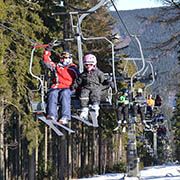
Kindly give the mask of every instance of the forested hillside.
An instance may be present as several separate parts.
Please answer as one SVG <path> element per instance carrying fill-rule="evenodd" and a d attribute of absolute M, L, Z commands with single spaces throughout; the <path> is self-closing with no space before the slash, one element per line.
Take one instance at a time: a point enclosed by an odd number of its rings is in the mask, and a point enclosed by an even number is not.
<path fill-rule="evenodd" d="M 179 52 L 180 34 L 179 7 L 178 2 L 176 7 L 170 7 L 154 8 L 137 10 L 123 11 L 119 12 L 122 19 L 123 20 L 119 20 L 116 12 L 112 12 L 113 18 L 114 16 L 117 21 L 114 29 L 114 33 L 119 33 L 122 39 L 125 39 L 129 45 L 127 49 L 118 51 L 117 54 L 119 53 L 125 52 L 131 57 L 140 57 L 140 53 L 139 50 L 133 41 L 129 41 L 129 34 L 138 35 L 139 39 L 141 40 L 144 57 L 152 62 L 154 69 L 157 74 L 154 84 L 150 87 L 149 92 L 154 95 L 159 94 L 163 97 L 163 107 L 162 109 L 165 115 L 169 125 L 171 137 L 172 146 L 176 152 L 176 158 L 179 160 L 179 122 L 179 76 L 180 72 L 179 65 Z M 142 63 L 138 66 L 142 67 Z"/>
<path fill-rule="evenodd" d="M 178 48 L 179 36 L 176 37 L 173 42 L 167 40 L 174 34 L 174 36 L 178 35 L 180 27 L 180 21 L 172 21 L 177 17 L 178 9 L 164 8 L 150 8 L 148 9 L 134 10 L 124 11 L 120 11 L 120 14 L 127 28 L 131 34 L 138 35 L 142 45 L 144 56 L 148 60 L 152 61 L 154 69 L 157 74 L 157 78 L 155 83 L 151 87 L 151 91 L 154 95 L 157 94 L 161 94 L 163 98 L 165 106 L 166 111 L 171 112 L 175 102 L 174 103 L 175 96 L 178 90 L 179 74 L 178 55 Z M 123 39 L 124 37 L 129 36 L 125 28 L 119 20 L 116 12 L 111 12 L 117 21 L 114 32 L 119 32 Z M 140 57 L 140 52 L 131 40 L 130 47 L 124 52 L 128 52 L 130 57 Z M 161 46 L 166 41 L 166 47 Z M 168 19 L 172 19 L 170 23 Z"/>

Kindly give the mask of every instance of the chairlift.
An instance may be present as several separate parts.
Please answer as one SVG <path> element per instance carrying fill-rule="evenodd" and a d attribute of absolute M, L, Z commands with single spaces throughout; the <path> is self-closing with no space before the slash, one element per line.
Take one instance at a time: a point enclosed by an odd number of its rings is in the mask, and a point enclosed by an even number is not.
<path fill-rule="evenodd" d="M 142 63 L 142 67 L 133 74 L 132 73 L 131 77 L 125 77 L 124 80 L 130 83 L 130 89 L 132 93 L 133 91 L 133 86 L 134 82 L 138 81 L 136 80 L 140 81 L 142 78 L 141 73 L 144 71 L 145 67 L 145 63 L 146 63 L 143 53 L 141 44 L 139 38 L 135 35 L 130 35 L 137 41 L 139 48 L 141 57 L 139 58 L 130 57 L 126 58 L 121 58 L 118 60 L 126 61 L 124 69 L 126 73 L 127 71 L 127 64 L 129 61 L 133 61 L 136 64 L 135 62 L 137 61 L 141 61 Z"/>
<path fill-rule="evenodd" d="M 46 112 L 46 105 L 44 97 L 45 97 L 45 85 L 44 76 L 42 75 L 39 76 L 33 73 L 32 69 L 34 54 L 35 50 L 39 48 L 44 48 L 48 46 L 49 45 L 37 45 L 35 46 L 34 46 L 31 52 L 31 56 L 30 60 L 29 71 L 33 78 L 34 78 L 39 81 L 39 85 L 38 89 L 36 89 L 32 90 L 32 93 L 39 92 L 40 92 L 40 100 L 38 101 L 31 100 L 31 105 L 32 111 L 36 116 L 37 119 L 40 120 L 50 127 L 58 136 L 63 136 L 63 134 L 52 122 L 47 120 L 44 115 L 41 115 Z"/>
<path fill-rule="evenodd" d="M 40 91 L 40 101 L 31 101 L 32 112 L 35 113 L 42 113 L 46 111 L 46 106 L 44 98 L 45 96 L 45 86 L 44 77 L 43 75 L 39 76 L 34 74 L 32 70 L 33 64 L 34 53 L 37 48 L 44 48 L 48 46 L 49 45 L 36 45 L 38 46 L 34 46 L 31 52 L 31 56 L 30 60 L 29 71 L 33 78 L 34 78 L 39 82 L 39 86 L 38 89 L 34 90 L 31 91 L 34 92 Z"/>
<path fill-rule="evenodd" d="M 131 76 L 130 81 L 131 92 L 133 92 L 133 86 L 134 82 L 138 81 L 144 83 L 148 85 L 145 86 L 144 90 L 144 93 L 146 93 L 147 88 L 151 86 L 155 81 L 155 74 L 153 66 L 151 61 L 149 61 L 145 60 L 143 53 L 141 44 L 137 36 L 135 35 L 131 36 L 134 37 L 138 44 L 141 56 L 141 58 L 121 58 L 121 60 L 126 60 L 126 62 L 134 60 L 132 61 L 142 61 L 142 65 L 141 69 L 136 72 Z M 146 74 L 149 68 L 150 66 L 150 69 L 151 73 L 147 75 Z M 127 62 L 126 65 L 127 67 Z M 150 83 L 148 84 L 146 83 Z M 129 81 L 129 78 L 128 79 Z"/>
<path fill-rule="evenodd" d="M 35 50 L 38 48 L 44 48 L 48 46 L 49 45 L 36 45 L 38 46 L 34 46 L 31 53 L 30 63 L 30 67 L 29 68 L 31 76 L 37 79 L 40 85 L 38 91 L 40 91 L 40 101 L 31 101 L 32 108 L 32 112 L 37 114 L 46 112 L 46 108 L 45 95 L 45 83 L 44 76 L 38 76 L 33 73 L 32 70 L 33 59 Z M 112 103 L 112 89 L 109 85 L 108 83 L 104 85 L 103 91 L 108 95 L 104 96 L 102 97 L 104 97 L 103 101 L 110 104 Z M 62 135 L 58 130 L 54 128 L 54 123 L 48 124 L 49 123 L 45 117 L 46 116 L 38 115 L 36 117 L 44 122 L 54 130 L 58 135 Z M 81 55 L 79 62 L 80 70 L 80 72 L 83 67 L 82 64 L 82 54 L 81 40 L 80 42 L 78 37 L 77 39 L 78 49 L 78 53 L 79 57 Z M 88 14 L 83 15 L 78 19 L 78 23 L 79 23 L 76 28 L 77 32 L 80 32 L 80 25 L 84 17 L 90 13 L 86 13 Z M 104 39 L 111 43 L 112 47 L 112 60 L 113 60 L 114 56 L 114 52 L 113 45 L 106 37 L 97 37 L 97 39 Z M 98 9 L 101 5 L 103 5 L 105 1 L 101 1 L 101 2 L 96 5 L 96 6 L 90 9 L 91 10 L 89 11 Z M 104 75 L 107 77 L 107 81 L 109 77 L 107 74 Z M 59 4 L 55 3 L 57 6 L 61 6 Z M 72 41 L 72 39 L 65 39 L 68 40 Z M 114 63 L 114 62 L 114 61 L 111 62 Z M 113 64 L 113 68 L 114 66 L 114 64 Z M 74 13 L 69 13 L 72 14 Z M 73 28 L 73 23 L 72 26 Z M 86 124 L 85 121 L 84 123 Z M 62 3 L 61 4 L 62 6 Z M 116 88 L 116 85 L 115 86 Z"/>
<path fill-rule="evenodd" d="M 109 104 L 110 106 L 112 105 L 112 101 L 113 89 L 116 91 L 114 93 L 118 92 L 117 91 L 116 79 L 115 74 L 114 55 L 114 45 L 108 38 L 104 37 L 89 37 L 87 38 L 83 36 L 83 32 L 81 30 L 81 25 L 84 18 L 91 13 L 94 12 L 106 2 L 106 0 L 101 0 L 100 2 L 93 7 L 88 10 L 86 10 L 88 11 L 83 13 L 75 12 L 69 12 L 70 20 L 71 25 L 73 34 L 77 43 L 78 51 L 79 69 L 80 72 L 84 71 L 83 70 L 83 62 L 82 58 L 83 58 L 82 44 L 82 40 L 87 41 L 92 41 L 97 40 L 95 41 L 103 40 L 107 42 L 111 45 L 112 57 L 112 73 L 108 74 L 109 73 L 105 73 L 106 80 L 109 78 L 111 78 L 114 84 L 114 88 L 108 84 L 108 83 L 104 85 L 102 98 L 101 105 L 104 104 Z M 76 16 L 77 20 L 77 22 L 74 22 L 74 16 Z M 72 42 L 72 39 L 68 39 L 71 40 Z"/>
<path fill-rule="evenodd" d="M 65 15 L 65 14 L 70 16 L 70 22 L 72 29 L 72 31 L 74 38 L 68 38 L 63 40 L 66 41 L 71 41 L 71 42 L 75 41 L 77 42 L 78 52 L 79 67 L 79 71 L 82 72 L 83 70 L 83 61 L 82 40 L 87 41 L 99 40 L 103 40 L 107 42 L 111 45 L 112 57 L 112 73 L 109 73 L 109 77 L 107 73 L 105 73 L 105 77 L 106 77 L 111 78 L 114 84 L 114 88 L 112 88 L 112 86 L 107 85 L 109 84 L 104 85 L 102 98 L 101 105 L 104 104 L 109 104 L 111 107 L 112 103 L 112 99 L 113 93 L 116 93 L 117 91 L 116 79 L 115 74 L 114 55 L 114 45 L 108 38 L 104 37 L 92 37 L 86 38 L 83 36 L 83 32 L 81 30 L 81 24 L 84 18 L 88 15 L 95 12 L 99 8 L 107 2 L 106 0 L 102 0 L 99 2 L 93 7 L 86 11 L 78 12 L 63 12 L 52 13 L 52 15 Z M 72 101 L 76 102 L 76 107 L 78 107 L 77 100 L 76 101 L 74 96 Z M 115 92 L 112 91 L 115 90 Z"/>
<path fill-rule="evenodd" d="M 146 74 L 148 71 L 149 66 L 151 70 L 152 78 L 152 82 L 151 82 L 145 86 L 144 92 L 145 91 L 146 93 L 146 89 L 153 84 L 155 80 L 154 71 L 152 64 L 150 61 L 146 61 L 144 57 L 141 44 L 137 36 L 135 35 L 131 36 L 134 37 L 138 44 L 141 56 L 141 58 L 124 58 L 124 60 L 126 60 L 126 64 L 125 64 L 127 67 L 127 62 L 130 61 L 142 61 L 142 65 L 140 69 L 135 72 L 131 77 L 126 78 L 128 83 L 129 81 L 130 83 L 130 91 L 132 94 L 131 93 L 130 97 L 132 96 L 133 98 L 134 88 L 133 90 L 134 85 L 133 84 L 137 81 L 147 84 L 145 83 L 149 82 L 151 79 L 150 77 L 149 79 L 149 74 L 147 77 Z M 150 122 L 153 120 L 149 120 L 149 119 L 145 122 Z M 151 129 L 146 129 L 148 130 L 144 129 L 147 131 L 151 131 Z M 123 59 L 123 58 L 121 59 L 122 61 Z M 147 64 L 149 65 L 146 65 Z"/>

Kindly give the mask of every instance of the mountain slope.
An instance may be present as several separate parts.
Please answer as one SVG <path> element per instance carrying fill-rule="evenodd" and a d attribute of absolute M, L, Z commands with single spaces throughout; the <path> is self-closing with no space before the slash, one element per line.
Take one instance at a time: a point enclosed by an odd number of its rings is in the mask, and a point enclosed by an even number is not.
<path fill-rule="evenodd" d="M 166 23 L 168 18 L 172 17 L 178 14 L 176 10 L 168 10 L 164 8 L 150 8 L 148 9 L 141 9 L 125 11 L 121 11 L 119 12 L 127 28 L 129 33 L 132 34 L 138 35 L 142 45 L 144 56 L 146 58 L 152 62 L 156 73 L 157 73 L 157 78 L 155 82 L 151 88 L 151 92 L 155 94 L 160 94 L 163 98 L 166 111 L 168 108 L 171 112 L 173 110 L 175 95 L 178 90 L 179 76 L 180 70 L 177 59 L 177 48 L 173 48 L 166 50 L 162 52 L 159 48 L 156 47 L 157 44 L 165 41 L 174 34 L 180 30 L 180 21 L 176 22 Z M 125 28 L 119 20 L 116 12 L 112 12 L 112 16 L 117 20 L 117 22 L 114 28 L 114 32 L 118 32 L 122 38 L 125 38 L 128 34 Z M 135 44 L 136 42 L 131 42 L 129 46 L 125 51 L 129 54 L 130 57 L 140 57 L 140 53 L 139 50 Z M 161 12 L 161 22 L 155 22 L 157 18 Z M 171 45 L 170 43 L 168 49 Z M 174 40 L 178 41 L 179 39 Z"/>

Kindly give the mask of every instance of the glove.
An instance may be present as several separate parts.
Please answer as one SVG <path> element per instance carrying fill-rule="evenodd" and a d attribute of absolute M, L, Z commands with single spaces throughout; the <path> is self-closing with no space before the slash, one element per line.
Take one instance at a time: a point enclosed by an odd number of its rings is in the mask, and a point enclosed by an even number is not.
<path fill-rule="evenodd" d="M 70 90 L 73 91 L 75 91 L 75 87 L 74 84 L 70 86 Z"/>
<path fill-rule="evenodd" d="M 52 51 L 53 47 L 53 44 L 51 43 L 49 43 L 47 47 L 46 46 L 45 50 L 50 51 Z"/>

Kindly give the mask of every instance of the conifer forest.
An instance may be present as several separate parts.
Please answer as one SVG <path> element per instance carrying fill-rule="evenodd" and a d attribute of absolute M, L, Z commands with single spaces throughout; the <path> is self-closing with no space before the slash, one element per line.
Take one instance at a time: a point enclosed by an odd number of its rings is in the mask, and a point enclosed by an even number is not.
<path fill-rule="evenodd" d="M 128 11 L 121 12 L 116 9 L 116 0 L 4 0 L 0 0 L 0 136 L 0 180 L 60 180 L 75 179 L 92 176 L 98 174 L 117 172 L 127 173 L 129 177 L 137 177 L 139 170 L 147 166 L 158 165 L 168 162 L 180 161 L 180 92 L 179 79 L 180 69 L 179 65 L 180 55 L 180 22 L 179 13 L 180 5 L 178 1 L 172 1 L 162 0 L 166 6 L 157 8 Z M 77 90 L 72 89 L 71 102 L 71 111 L 72 117 L 68 124 L 62 125 L 55 124 L 46 119 L 46 112 L 49 89 L 51 85 L 50 81 L 52 74 L 45 66 L 43 62 L 43 52 L 51 47 L 52 61 L 56 63 L 62 52 L 67 51 L 71 53 L 73 62 L 79 69 L 81 74 L 83 70 L 83 56 L 87 53 L 93 53 L 97 59 L 97 66 L 104 74 L 105 80 L 102 85 L 102 90 L 99 114 L 97 120 L 90 111 L 87 122 L 79 117 L 81 106 Z M 138 104 L 135 97 L 137 90 L 142 92 L 145 99 L 151 95 L 155 101 L 157 94 L 161 96 L 162 104 L 155 104 L 150 112 L 145 103 L 144 120 L 138 110 L 136 118 L 133 112 L 134 104 Z M 120 109 L 121 97 L 124 93 L 129 100 L 123 102 L 128 109 L 128 119 L 121 122 L 119 115 L 120 111 L 126 117 L 125 110 Z M 110 12 L 112 5 L 115 10 Z M 61 109 L 60 103 L 57 108 Z M 94 107 L 89 104 L 89 108 Z"/>

